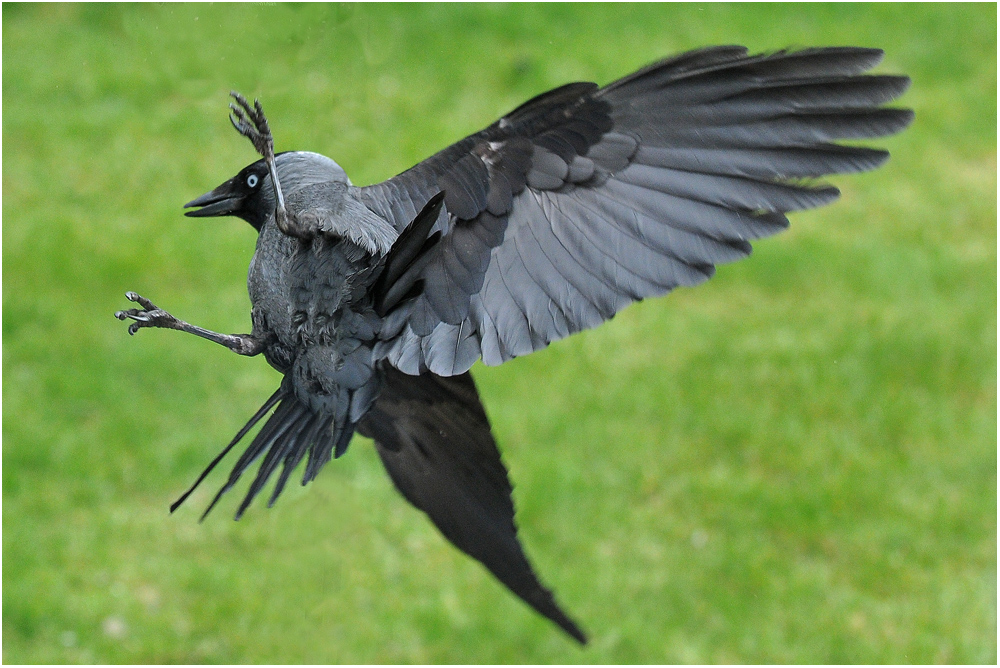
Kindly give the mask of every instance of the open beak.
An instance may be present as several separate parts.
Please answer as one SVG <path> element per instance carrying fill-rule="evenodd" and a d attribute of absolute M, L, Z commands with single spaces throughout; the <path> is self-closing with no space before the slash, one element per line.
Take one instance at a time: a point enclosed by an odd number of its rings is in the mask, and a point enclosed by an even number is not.
<path fill-rule="evenodd" d="M 184 212 L 187 217 L 203 217 L 233 215 L 239 208 L 244 198 L 235 193 L 233 187 L 235 179 L 230 179 L 213 190 L 185 204 L 183 208 L 202 207 L 196 210 Z"/>

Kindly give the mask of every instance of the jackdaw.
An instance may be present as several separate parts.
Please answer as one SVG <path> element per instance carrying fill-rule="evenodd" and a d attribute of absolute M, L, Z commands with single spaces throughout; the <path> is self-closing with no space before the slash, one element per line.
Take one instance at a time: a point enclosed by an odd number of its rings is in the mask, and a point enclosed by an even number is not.
<path fill-rule="evenodd" d="M 252 333 L 222 335 L 180 321 L 132 291 L 126 297 L 140 306 L 115 313 L 134 332 L 143 327 L 175 328 L 215 341 L 242 355 L 262 355 L 284 376 L 280 386 L 171 509 L 176 508 L 234 446 L 273 409 L 204 514 L 257 459 L 262 462 L 235 516 L 239 517 L 281 465 L 269 506 L 304 459 L 303 485 L 313 479 L 328 460 L 343 455 L 355 431 L 372 439 L 391 480 L 407 500 L 426 514 L 455 546 L 483 563 L 508 588 L 583 644 L 587 637 L 537 578 L 518 540 L 509 480 L 469 369 L 477 359 L 493 366 L 605 321 L 633 302 L 711 278 L 716 266 L 749 255 L 751 241 L 786 229 L 786 213 L 831 203 L 839 190 L 814 180 L 824 175 L 872 170 L 887 161 L 887 151 L 836 142 L 889 136 L 904 129 L 914 117 L 910 110 L 882 107 L 908 89 L 908 77 L 864 74 L 883 59 L 880 49 L 818 48 L 753 55 L 740 46 L 699 49 L 660 61 L 610 84 L 571 83 L 534 97 L 492 124 L 383 183 L 357 188 L 336 161 L 309 151 L 274 153 L 272 135 L 261 106 L 233 93 L 230 121 L 263 156 L 218 187 L 186 204 L 187 216 L 238 216 L 259 232 L 248 275 Z"/>

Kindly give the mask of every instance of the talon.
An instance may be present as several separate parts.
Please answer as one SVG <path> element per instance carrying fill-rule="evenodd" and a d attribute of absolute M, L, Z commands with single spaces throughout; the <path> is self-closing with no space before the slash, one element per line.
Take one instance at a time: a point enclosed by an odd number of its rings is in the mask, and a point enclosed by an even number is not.
<path fill-rule="evenodd" d="M 230 103 L 231 112 L 230 116 L 232 120 L 233 116 L 239 122 L 239 126 L 249 131 L 253 129 L 245 112 L 241 109 Z"/>
<path fill-rule="evenodd" d="M 239 105 L 243 107 L 248 111 L 251 111 L 247 99 L 243 95 L 238 92 L 234 90 L 230 92 L 230 96 L 234 98 Z"/>
<path fill-rule="evenodd" d="M 237 120 L 231 113 L 230 120 L 234 128 L 242 135 L 249 138 L 253 141 L 253 136 L 255 132 L 246 122 L 244 119 Z"/>
<path fill-rule="evenodd" d="M 130 319 L 134 321 L 128 327 L 129 334 L 134 335 L 139 329 L 149 327 L 174 328 L 178 321 L 171 315 L 159 308 L 149 300 L 130 290 L 126 295 L 127 299 L 140 305 L 142 309 L 134 308 L 116 311 L 114 315 L 119 320 L 124 321 Z"/>
<path fill-rule="evenodd" d="M 255 99 L 252 107 L 246 98 L 235 91 L 231 91 L 230 95 L 235 102 L 230 103 L 230 120 L 235 129 L 242 135 L 248 138 L 261 156 L 269 160 L 273 160 L 273 140 L 265 114 L 259 100 Z"/>
<path fill-rule="evenodd" d="M 149 311 L 156 310 L 157 308 L 152 302 L 133 291 L 126 292 L 126 298 L 130 301 L 140 304 L 144 310 Z M 138 312 L 136 309 L 131 309 L 130 312 L 133 311 Z"/>

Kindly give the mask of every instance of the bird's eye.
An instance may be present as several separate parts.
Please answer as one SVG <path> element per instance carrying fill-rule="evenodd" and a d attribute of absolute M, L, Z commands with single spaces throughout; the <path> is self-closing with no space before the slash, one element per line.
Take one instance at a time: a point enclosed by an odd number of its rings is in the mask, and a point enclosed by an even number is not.
<path fill-rule="evenodd" d="M 248 176 L 246 183 L 251 188 L 255 188 L 258 183 L 258 175 L 252 174 Z"/>

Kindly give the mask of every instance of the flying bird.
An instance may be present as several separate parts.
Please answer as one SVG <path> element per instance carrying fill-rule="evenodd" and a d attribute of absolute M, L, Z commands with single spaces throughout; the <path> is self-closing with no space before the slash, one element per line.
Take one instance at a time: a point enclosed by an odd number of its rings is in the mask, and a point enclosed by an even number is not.
<path fill-rule="evenodd" d="M 216 188 L 186 204 L 188 217 L 237 216 L 259 232 L 248 275 L 252 328 L 249 334 L 219 334 L 179 320 L 133 291 L 125 296 L 139 306 L 115 313 L 132 334 L 144 327 L 178 329 L 216 342 L 241 355 L 261 355 L 284 376 L 280 385 L 171 509 L 175 510 L 219 462 L 270 412 L 205 512 L 258 460 L 256 474 L 236 513 L 237 520 L 275 474 L 269 505 L 276 501 L 294 470 L 303 462 L 302 485 L 310 482 L 330 459 L 344 454 L 355 432 L 371 438 L 391 479 L 407 501 L 426 513 L 453 545 L 478 560 L 519 597 L 583 644 L 587 637 L 539 580 L 518 541 L 511 485 L 469 369 L 478 360 L 495 366 L 605 321 L 634 302 L 711 278 L 717 265 L 750 255 L 750 241 L 785 230 L 788 212 L 829 204 L 840 192 L 816 179 L 825 175 L 872 170 L 887 161 L 887 151 L 837 142 L 897 134 L 914 119 L 911 110 L 884 107 L 910 86 L 905 76 L 864 74 L 883 59 L 880 49 L 820 48 L 752 55 L 741 46 L 700 49 L 660 61 L 607 85 L 571 83 L 534 97 L 490 125 L 383 183 L 357 188 L 334 160 L 311 151 L 274 152 L 274 138 L 261 105 L 232 92 L 230 120 L 262 157 Z"/>

